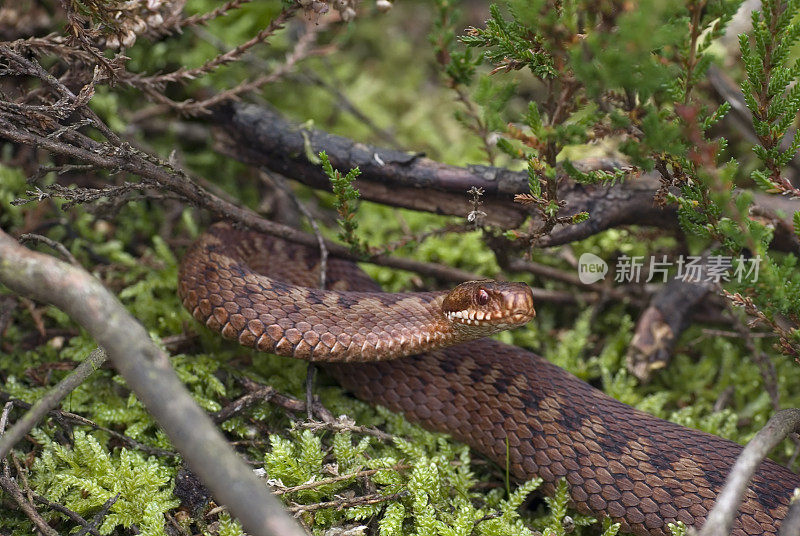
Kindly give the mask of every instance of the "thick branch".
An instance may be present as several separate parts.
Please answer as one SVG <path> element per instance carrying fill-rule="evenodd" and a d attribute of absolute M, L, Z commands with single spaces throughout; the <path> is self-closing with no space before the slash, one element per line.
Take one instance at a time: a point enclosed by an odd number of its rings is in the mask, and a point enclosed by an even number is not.
<path fill-rule="evenodd" d="M 90 332 L 100 346 L 104 348 L 116 368 L 164 430 L 192 468 L 214 493 L 218 500 L 226 504 L 250 534 L 267 536 L 282 535 L 302 536 L 303 532 L 285 513 L 280 503 L 270 496 L 263 484 L 234 453 L 208 416 L 195 403 L 170 366 L 168 357 L 152 342 L 144 329 L 100 283 L 83 270 L 38 253 L 28 250 L 0 231 L 0 281 L 15 292 L 59 307 Z"/>
<path fill-rule="evenodd" d="M 487 214 L 485 223 L 510 228 L 519 226 L 528 215 L 526 208 L 513 202 L 513 195 L 528 192 L 528 173 L 487 166 L 458 167 L 440 163 L 415 154 L 365 145 L 344 137 L 329 134 L 323 131 L 301 128 L 288 122 L 277 112 L 267 107 L 237 103 L 216 109 L 216 134 L 222 151 L 247 164 L 264 167 L 317 188 L 330 190 L 330 184 L 319 165 L 308 158 L 325 150 L 335 168 L 345 171 L 357 166 L 363 172 L 355 182 L 363 198 L 390 205 L 443 214 L 465 216 L 471 209 L 467 190 L 474 186 L 484 189 L 483 209 Z M 541 246 L 555 246 L 590 236 L 607 228 L 628 224 L 646 224 L 677 230 L 677 219 L 673 208 L 661 209 L 654 206 L 652 200 L 659 184 L 654 175 L 607 188 L 562 181 L 558 198 L 567 200 L 569 214 L 587 209 L 592 216 L 588 222 L 566 228 L 557 227 L 549 237 L 545 237 Z"/>
<path fill-rule="evenodd" d="M 335 168 L 346 170 L 358 166 L 362 173 L 356 184 L 363 198 L 387 204 L 442 214 L 465 216 L 471 209 L 467 191 L 472 185 L 484 188 L 486 195 L 483 200 L 488 223 L 509 227 L 519 226 L 527 215 L 525 208 L 511 204 L 521 174 L 503 169 L 478 166 L 463 168 L 439 163 L 416 154 L 364 145 L 344 137 L 332 135 L 319 130 L 302 129 L 290 123 L 274 110 L 254 105 L 238 103 L 217 108 L 214 114 L 217 139 L 223 152 L 250 165 L 264 167 L 317 188 L 330 190 L 330 184 L 318 163 L 311 161 L 320 151 L 325 150 Z"/>
<path fill-rule="evenodd" d="M 223 152 L 247 164 L 266 168 L 316 188 L 330 190 L 330 185 L 318 164 L 312 161 L 319 152 L 325 150 L 335 168 L 346 170 L 358 166 L 362 173 L 356 182 L 363 198 L 386 204 L 441 214 L 465 216 L 471 209 L 466 191 L 473 186 L 484 188 L 483 201 L 487 224 L 510 228 L 519 226 L 528 215 L 524 207 L 512 203 L 513 195 L 528 192 L 527 174 L 497 167 L 481 166 L 458 167 L 444 164 L 413 154 L 371 146 L 318 130 L 302 128 L 287 121 L 278 112 L 266 107 L 241 103 L 219 106 L 214 113 L 217 140 Z M 579 184 L 564 179 L 559 186 L 559 198 L 568 202 L 561 216 L 587 210 L 591 219 L 578 225 L 558 226 L 538 243 L 544 247 L 560 245 L 583 239 L 610 228 L 626 225 L 643 225 L 678 231 L 676 208 L 671 205 L 660 209 L 652 200 L 660 185 L 656 174 L 648 174 L 609 187 Z M 792 231 L 791 214 L 800 208 L 800 201 L 755 193 L 754 213 L 775 226 L 774 248 L 784 251 L 800 251 L 800 244 Z M 585 161 L 584 169 L 607 169 L 612 163 L 602 160 Z"/>

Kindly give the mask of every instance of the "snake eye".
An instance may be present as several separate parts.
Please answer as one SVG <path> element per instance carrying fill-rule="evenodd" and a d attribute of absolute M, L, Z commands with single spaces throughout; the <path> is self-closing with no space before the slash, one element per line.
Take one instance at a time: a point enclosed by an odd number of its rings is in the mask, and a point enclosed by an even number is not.
<path fill-rule="evenodd" d="M 481 306 L 484 306 L 488 304 L 489 300 L 489 296 L 488 292 L 484 289 L 479 289 L 477 293 L 476 300 L 477 304 Z"/>

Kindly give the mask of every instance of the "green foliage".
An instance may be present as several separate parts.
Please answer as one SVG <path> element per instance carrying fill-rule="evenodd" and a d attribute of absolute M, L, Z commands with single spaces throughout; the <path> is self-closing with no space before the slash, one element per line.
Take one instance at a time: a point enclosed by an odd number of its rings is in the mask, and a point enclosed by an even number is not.
<path fill-rule="evenodd" d="M 21 223 L 22 213 L 22 209 L 11 204 L 16 198 L 21 197 L 25 190 L 25 177 L 20 169 L 8 167 L 4 165 L 0 165 L 0 194 L 0 226 L 3 228 L 10 228 Z M 3 150 L 10 150 L 10 147 L 4 147 Z"/>
<path fill-rule="evenodd" d="M 702 80 L 713 60 L 709 49 L 716 39 L 722 37 L 728 24 L 742 3 L 741 0 L 730 0 L 710 2 L 690 0 L 685 3 L 685 10 L 681 10 L 677 17 L 676 23 L 684 25 L 690 28 L 689 37 L 681 42 L 677 43 L 677 54 L 681 68 L 681 72 L 674 82 L 668 84 L 671 95 L 675 102 L 688 102 L 693 88 Z M 704 125 L 704 130 L 719 119 L 719 113 L 710 115 L 709 123 Z M 720 108 L 726 108 L 721 114 L 727 113 L 728 103 L 723 103 Z"/>
<path fill-rule="evenodd" d="M 587 346 L 591 334 L 590 325 L 592 314 L 591 309 L 587 309 L 577 318 L 572 328 L 561 333 L 556 344 L 546 352 L 548 359 L 559 366 L 568 370 L 582 379 L 587 379 L 591 369 L 597 364 L 583 355 L 583 351 Z"/>
<path fill-rule="evenodd" d="M 624 92 L 635 93 L 644 104 L 653 96 L 660 97 L 680 73 L 677 65 L 659 61 L 659 54 L 686 41 L 686 8 L 683 2 L 671 1 L 644 0 L 638 3 L 635 8 L 610 14 L 616 27 L 612 30 L 603 27 L 589 31 L 584 42 L 570 49 L 574 73 L 584 85 L 589 95 L 595 96 L 618 89 Z M 646 105 L 649 109 L 648 114 L 656 113 L 655 109 Z"/>
<path fill-rule="evenodd" d="M 627 177 L 627 171 L 624 169 L 617 169 L 610 172 L 603 170 L 594 170 L 584 173 L 577 169 L 568 159 L 562 162 L 564 169 L 569 176 L 578 182 L 586 184 L 601 184 L 605 187 L 609 187 L 623 180 Z"/>
<path fill-rule="evenodd" d="M 477 86 L 473 93 L 473 98 L 476 104 L 480 106 L 482 111 L 481 119 L 484 126 L 487 130 L 495 132 L 505 129 L 505 121 L 502 113 L 516 94 L 516 85 L 512 83 L 506 84 L 500 84 L 494 83 L 488 78 L 482 77 L 477 80 Z M 456 115 L 462 122 L 466 122 L 466 118 L 461 114 Z"/>
<path fill-rule="evenodd" d="M 239 522 L 232 518 L 228 512 L 225 511 L 220 513 L 218 521 L 219 525 L 216 531 L 212 533 L 209 531 L 204 531 L 204 536 L 246 536 Z"/>
<path fill-rule="evenodd" d="M 668 524 L 668 528 L 672 536 L 684 536 L 688 533 L 687 528 L 684 523 L 679 521 L 679 522 L 674 524 L 672 523 Z"/>
<path fill-rule="evenodd" d="M 335 200 L 334 205 L 339 215 L 337 222 L 340 228 L 339 237 L 350 246 L 354 253 L 362 255 L 366 254 L 366 248 L 355 234 L 358 224 L 355 219 L 356 208 L 352 203 L 360 198 L 360 194 L 352 185 L 354 181 L 360 174 L 360 170 L 356 167 L 343 176 L 338 170 L 334 170 L 325 151 L 318 153 L 323 170 L 330 180 Z"/>
<path fill-rule="evenodd" d="M 435 0 L 436 14 L 430 36 L 430 40 L 436 56 L 443 65 L 445 74 L 451 81 L 452 85 L 466 85 L 470 84 L 475 74 L 477 66 L 482 62 L 482 58 L 473 56 L 471 48 L 457 48 L 455 25 L 462 13 L 456 8 L 457 2 L 453 0 Z"/>
<path fill-rule="evenodd" d="M 793 225 L 794 231 L 796 236 L 800 239 L 800 211 L 793 213 Z"/>
<path fill-rule="evenodd" d="M 529 28 L 520 23 L 514 15 L 509 21 L 502 15 L 497 5 L 493 4 L 490 8 L 491 19 L 486 20 L 486 29 L 470 28 L 466 34 L 460 38 L 463 43 L 469 47 L 480 47 L 485 48 L 484 57 L 488 62 L 501 65 L 507 70 L 518 70 L 526 67 L 540 79 L 548 79 L 556 76 L 553 57 L 544 50 L 544 42 L 540 37 L 532 33 Z"/>
<path fill-rule="evenodd" d="M 145 459 L 141 454 L 124 449 L 112 454 L 93 437 L 81 431 L 76 431 L 72 449 L 56 443 L 43 433 L 36 434 L 37 440 L 43 444 L 42 452 L 34 463 L 31 481 L 35 490 L 51 500 L 61 502 L 68 508 L 84 516 L 92 517 L 108 500 L 118 496 L 98 530 L 102 534 L 109 534 L 117 526 L 130 527 L 135 525 L 141 534 L 149 536 L 166 536 L 163 513 L 179 506 L 179 502 L 173 497 L 170 482 L 175 473 L 158 462 Z"/>
<path fill-rule="evenodd" d="M 762 252 L 759 257 L 752 259 L 739 259 L 743 276 L 741 280 L 733 279 L 730 284 L 731 291 L 744 292 L 753 297 L 755 303 L 771 318 L 780 315 L 785 315 L 795 319 L 800 312 L 800 303 L 797 298 L 800 294 L 800 275 L 797 268 L 798 261 L 797 257 L 790 255 L 785 256 L 771 255 Z M 750 276 L 746 276 L 750 269 L 754 269 Z M 757 263 L 757 274 L 755 269 Z"/>
<path fill-rule="evenodd" d="M 800 108 L 800 88 L 796 83 L 800 77 L 800 59 L 791 58 L 800 39 L 800 22 L 796 21 L 800 9 L 800 2 L 771 0 L 762 5 L 763 11 L 753 11 L 752 16 L 753 29 L 751 38 L 744 34 L 739 36 L 740 48 L 747 78 L 741 83 L 745 101 L 753 116 L 753 124 L 760 141 L 753 149 L 766 166 L 767 170 L 755 170 L 752 175 L 753 180 L 768 192 L 778 193 L 791 191 L 792 187 L 784 183 L 780 176 L 780 168 L 786 165 L 800 148 L 800 140 L 795 135 L 788 148 L 781 150 L 780 144 L 793 124 Z"/>
<path fill-rule="evenodd" d="M 564 480 L 559 480 L 556 486 L 555 494 L 550 497 L 546 497 L 545 500 L 550 510 L 550 515 L 546 518 L 540 521 L 541 532 L 546 535 L 553 536 L 564 536 L 569 533 L 573 532 L 575 527 L 589 526 L 597 521 L 593 518 L 576 514 L 568 517 L 568 504 L 572 501 L 569 492 L 569 484 Z"/>
<path fill-rule="evenodd" d="M 687 96 L 691 87 L 708 67 L 709 57 L 704 53 L 713 39 L 720 35 L 736 7 L 736 2 L 718 2 L 691 27 L 698 33 L 688 38 L 685 31 L 693 8 L 676 1 L 666 3 L 650 0 L 630 11 L 615 6 L 599 7 L 578 2 L 559 2 L 510 0 L 504 3 L 505 10 L 493 4 L 485 28 L 469 28 L 461 40 L 468 48 L 483 48 L 483 57 L 493 68 L 490 75 L 482 75 L 473 67 L 459 71 L 458 82 L 467 84 L 470 77 L 479 79 L 479 86 L 513 87 L 508 83 L 497 81 L 500 75 L 525 69 L 551 94 L 549 99 L 530 100 L 524 114 L 515 114 L 508 96 L 493 99 L 491 107 L 482 106 L 483 116 L 495 118 L 490 123 L 502 130 L 501 116 L 511 121 L 496 145 L 508 157 L 527 161 L 531 181 L 530 196 L 518 196 L 518 201 L 535 207 L 544 223 L 542 234 L 558 225 L 579 224 L 592 216 L 582 213 L 561 217 L 557 188 L 558 176 L 557 161 L 567 148 L 583 146 L 636 128 L 640 139 L 618 143 L 620 150 L 630 156 L 636 165 L 652 169 L 652 154 L 668 152 L 686 153 L 688 147 L 674 112 L 661 105 L 674 95 Z M 576 181 L 609 186 L 625 177 L 631 170 L 581 172 L 561 158 L 563 169 Z M 704 124 L 711 126 L 727 111 L 721 108 L 703 117 Z M 444 39 L 450 59 L 454 57 L 452 39 Z M 508 230 L 509 239 L 525 236 Z"/>

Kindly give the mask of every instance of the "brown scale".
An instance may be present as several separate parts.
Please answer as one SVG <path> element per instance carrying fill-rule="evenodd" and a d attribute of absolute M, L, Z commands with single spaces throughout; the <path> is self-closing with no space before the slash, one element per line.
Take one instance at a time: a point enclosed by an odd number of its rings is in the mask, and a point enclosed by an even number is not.
<path fill-rule="evenodd" d="M 564 478 L 569 483 L 571 496 L 578 511 L 621 522 L 623 530 L 640 535 L 668 535 L 667 523 L 681 521 L 690 526 L 701 527 L 742 447 L 731 441 L 659 419 L 613 399 L 531 352 L 486 339 L 482 339 L 414 356 L 372 363 L 329 363 L 325 365 L 340 383 L 364 400 L 398 411 L 429 429 L 450 433 L 504 467 L 508 448 L 511 471 L 517 479 L 543 478 L 545 492 L 552 492 L 557 481 Z M 298 327 L 301 321 L 316 333 L 328 331 L 341 343 L 339 330 L 323 323 L 339 315 L 323 314 L 314 304 L 306 302 L 310 289 L 296 289 L 290 285 L 313 287 L 317 281 L 315 253 L 262 235 L 214 225 L 187 254 L 181 268 L 179 292 L 185 304 L 198 320 L 228 337 L 257 348 L 267 327 L 264 318 L 286 328 L 284 349 L 272 344 L 279 352 L 293 345 L 306 355 L 304 341 L 310 348 L 317 339 Z M 777 534 L 794 489 L 800 486 L 800 476 L 767 459 L 755 474 L 731 533 L 735 536 Z M 352 263 L 330 258 L 327 273 L 331 289 L 369 291 L 380 289 Z M 282 280 L 266 290 L 247 272 L 246 266 Z M 417 312 L 405 297 L 380 302 L 383 308 Z M 424 329 L 416 320 L 400 319 L 407 330 Z M 263 294 L 274 294 L 280 306 L 258 307 L 270 302 Z M 441 315 L 425 312 L 439 326 Z M 354 293 L 345 298 L 354 304 L 360 297 Z"/>

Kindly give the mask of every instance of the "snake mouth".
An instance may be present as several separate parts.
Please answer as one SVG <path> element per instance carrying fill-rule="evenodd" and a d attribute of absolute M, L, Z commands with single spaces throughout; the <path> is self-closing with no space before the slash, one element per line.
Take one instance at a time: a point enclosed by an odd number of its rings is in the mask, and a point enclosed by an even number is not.
<path fill-rule="evenodd" d="M 511 313 L 498 311 L 462 310 L 447 312 L 445 315 L 449 321 L 458 324 L 476 326 L 492 326 L 502 329 L 523 325 L 531 320 L 535 315 L 528 310 L 522 311 L 516 311 Z"/>
<path fill-rule="evenodd" d="M 452 322 L 470 325 L 487 325 L 494 324 L 504 316 L 501 312 L 490 312 L 470 310 L 463 310 L 461 311 L 452 311 L 446 313 L 446 317 Z"/>

